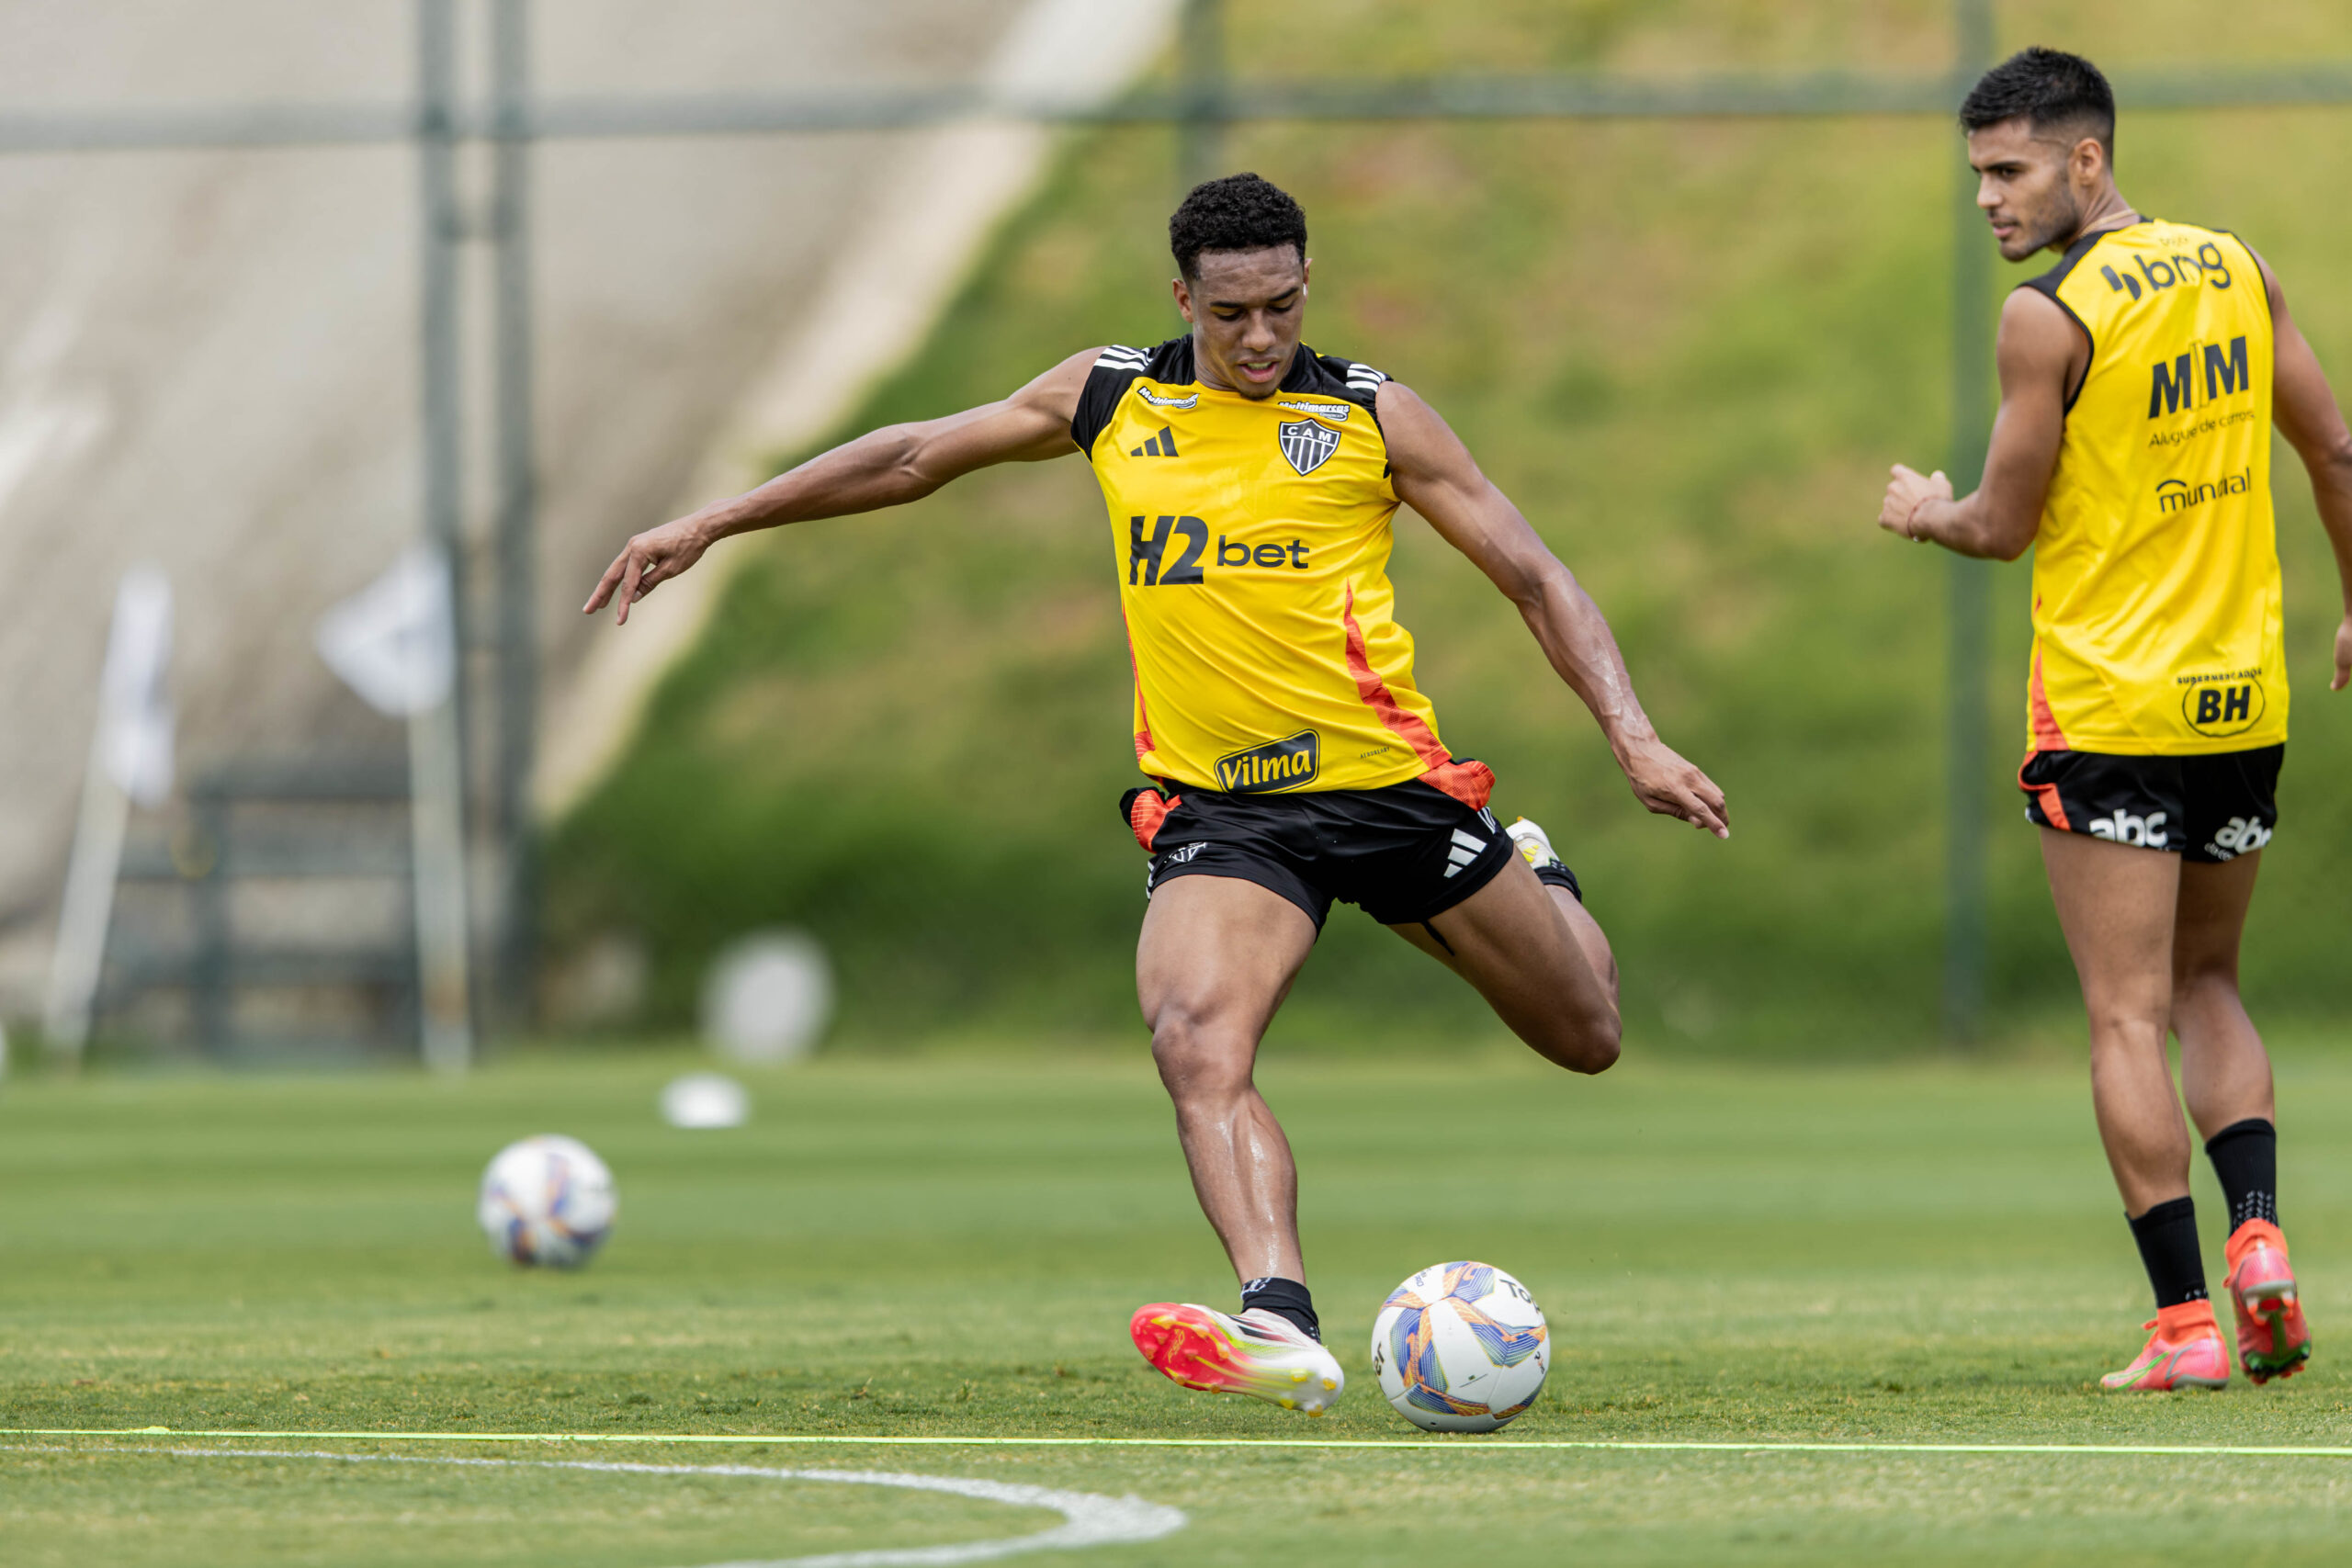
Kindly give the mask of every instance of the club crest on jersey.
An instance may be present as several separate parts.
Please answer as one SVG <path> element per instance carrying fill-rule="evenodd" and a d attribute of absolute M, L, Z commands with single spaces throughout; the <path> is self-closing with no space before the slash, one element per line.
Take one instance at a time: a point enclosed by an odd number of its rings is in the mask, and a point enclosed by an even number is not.
<path fill-rule="evenodd" d="M 1335 452 L 1342 438 L 1342 434 L 1311 420 L 1281 423 L 1278 426 L 1278 439 L 1282 453 L 1297 473 L 1303 477 L 1323 465 Z"/>

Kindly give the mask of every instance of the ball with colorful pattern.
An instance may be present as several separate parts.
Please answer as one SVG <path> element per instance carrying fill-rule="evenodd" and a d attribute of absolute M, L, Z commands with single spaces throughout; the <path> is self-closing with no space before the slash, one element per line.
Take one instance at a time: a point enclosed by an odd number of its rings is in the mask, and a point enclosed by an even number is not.
<path fill-rule="evenodd" d="M 1483 1263 L 1463 1261 L 1434 1265 L 1409 1277 L 1390 1294 L 1376 1318 L 1372 1337 L 1372 1359 L 1384 1393 L 1400 1416 L 1430 1431 L 1487 1432 L 1499 1428 L 1532 1405 L 1544 1385 L 1548 1367 L 1548 1331 L 1544 1314 L 1529 1292 L 1514 1277 Z"/>
<path fill-rule="evenodd" d="M 477 1218 L 494 1253 L 516 1264 L 570 1269 L 585 1264 L 607 1237 L 616 1212 L 616 1197 L 610 1171 L 596 1155 L 579 1141 L 554 1134 L 525 1138 L 502 1149 L 486 1168 L 480 1189 Z"/>

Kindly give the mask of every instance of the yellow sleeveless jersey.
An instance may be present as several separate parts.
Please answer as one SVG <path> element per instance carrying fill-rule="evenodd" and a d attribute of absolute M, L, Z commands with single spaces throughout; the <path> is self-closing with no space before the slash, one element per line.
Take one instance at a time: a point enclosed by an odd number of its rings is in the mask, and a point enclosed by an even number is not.
<path fill-rule="evenodd" d="M 2273 334 L 2263 276 L 2249 250 L 2232 234 L 2187 225 L 2147 220 L 2079 240 L 2053 270 L 2026 285 L 2052 298 L 2085 332 L 2092 347 L 2087 373 L 2068 407 L 2062 446 L 2033 547 L 2034 649 L 2029 687 L 2029 748 L 2137 755 L 2198 754 L 2255 749 L 2285 740 L 2289 704 L 2282 648 L 2281 585 L 2270 492 Z"/>
<path fill-rule="evenodd" d="M 1277 393 L 1257 400 L 1200 383 L 1189 335 L 1150 348 L 1108 347 L 1089 375 L 1070 431 L 1092 464 L 1105 497 L 1135 678 L 1133 728 L 1137 764 L 1149 776 L 1235 794 L 1371 788 L 1422 778 L 1476 807 L 1485 806 L 1493 775 L 1482 763 L 1454 761 L 1439 739 L 1432 705 L 1412 682 L 1413 639 L 1396 621 L 1386 568 L 1397 501 L 1374 405 L 1381 372 L 1299 347 Z"/>

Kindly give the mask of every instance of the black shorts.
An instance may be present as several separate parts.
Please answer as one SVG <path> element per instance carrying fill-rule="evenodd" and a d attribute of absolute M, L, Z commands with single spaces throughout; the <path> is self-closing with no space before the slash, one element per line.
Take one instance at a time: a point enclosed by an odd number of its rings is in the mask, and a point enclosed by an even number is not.
<path fill-rule="evenodd" d="M 1393 925 L 1424 922 L 1483 888 L 1518 852 L 1489 809 L 1473 807 L 1419 779 L 1376 789 L 1272 794 L 1223 793 L 1162 781 L 1158 787 L 1131 790 L 1121 799 L 1122 815 L 1150 855 L 1147 893 L 1177 877 L 1198 874 L 1252 881 L 1292 901 L 1321 928 L 1333 898 L 1357 905 L 1378 922 Z"/>
<path fill-rule="evenodd" d="M 2179 852 L 2189 862 L 2218 863 L 2260 849 L 2269 841 L 2278 819 L 2275 795 L 2285 746 L 2279 744 L 2244 751 L 2185 756 L 2132 756 L 2060 750 L 2030 752 L 2018 774 L 2019 788 L 2028 795 L 2027 818 L 2039 825 L 2141 847 Z"/>

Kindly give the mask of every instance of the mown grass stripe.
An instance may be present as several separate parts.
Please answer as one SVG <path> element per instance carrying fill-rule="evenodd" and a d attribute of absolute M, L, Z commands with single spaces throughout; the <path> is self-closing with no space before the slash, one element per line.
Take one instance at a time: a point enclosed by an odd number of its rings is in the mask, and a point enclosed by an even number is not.
<path fill-rule="evenodd" d="M 99 1438 L 168 1436 L 179 1438 L 560 1444 L 816 1445 L 892 1447 L 1191 1448 L 1355 1450 L 1555 1450 L 1647 1452 L 1803 1453 L 1879 1453 L 2193 1457 L 2300 1457 L 2352 1459 L 2352 1446 L 2299 1446 L 1921 1442 L 1886 1441 L 1767 1441 L 1491 1438 L 1471 1435 L 1450 1438 L 1335 1438 L 868 1436 L 818 1434 L 478 1433 L 383 1431 L 276 1431 L 148 1427 L 114 1429 L 0 1428 L 0 1435 Z"/>

